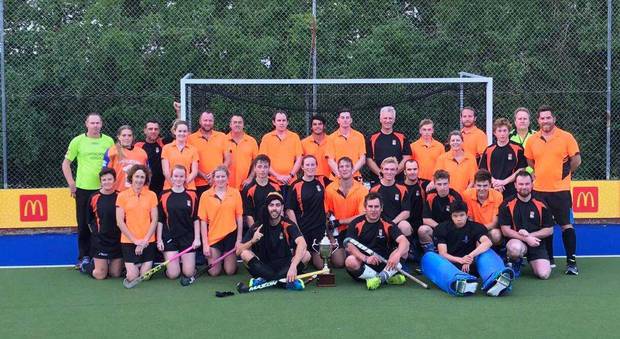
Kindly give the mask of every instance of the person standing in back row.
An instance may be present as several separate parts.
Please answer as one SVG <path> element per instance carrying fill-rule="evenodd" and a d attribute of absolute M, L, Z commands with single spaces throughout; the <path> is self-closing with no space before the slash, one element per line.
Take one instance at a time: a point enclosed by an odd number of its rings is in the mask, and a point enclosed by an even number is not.
<path fill-rule="evenodd" d="M 81 134 L 72 139 L 69 145 L 62 164 L 62 171 L 70 190 L 70 194 L 76 200 L 76 214 L 78 233 L 78 261 L 76 265 L 76 269 L 80 269 L 81 265 L 90 263 L 90 243 L 91 233 L 88 226 L 89 204 L 90 196 L 98 191 L 100 187 L 100 181 L 98 175 L 102 167 L 104 154 L 114 143 L 113 138 L 101 133 L 103 122 L 102 117 L 97 113 L 89 113 L 85 121 L 86 133 Z M 78 163 L 75 181 L 71 169 L 71 163 L 76 160 Z"/>

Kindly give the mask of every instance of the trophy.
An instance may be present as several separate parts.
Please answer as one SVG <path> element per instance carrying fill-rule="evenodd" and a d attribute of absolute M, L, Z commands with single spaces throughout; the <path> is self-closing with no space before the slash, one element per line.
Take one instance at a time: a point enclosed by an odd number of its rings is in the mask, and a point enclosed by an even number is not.
<path fill-rule="evenodd" d="M 338 249 L 338 243 L 335 238 L 333 244 L 329 239 L 326 231 L 325 234 L 321 241 L 317 243 L 315 238 L 312 245 L 312 249 L 319 254 L 322 259 L 324 264 L 323 269 L 325 270 L 329 270 L 329 263 L 331 255 Z M 317 284 L 318 287 L 335 287 L 335 274 L 331 273 L 322 274 L 318 275 L 318 279 Z M 332 246 L 334 248 L 332 251 Z"/>

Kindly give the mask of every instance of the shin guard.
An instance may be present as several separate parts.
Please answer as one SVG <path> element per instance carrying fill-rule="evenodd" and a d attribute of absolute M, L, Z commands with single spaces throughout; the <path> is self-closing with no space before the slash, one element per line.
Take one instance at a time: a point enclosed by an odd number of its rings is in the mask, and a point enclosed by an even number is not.
<path fill-rule="evenodd" d="M 514 273 L 512 269 L 505 266 L 503 261 L 494 250 L 489 249 L 476 257 L 475 262 L 478 272 L 482 280 L 482 289 L 486 291 L 493 286 L 500 275 L 505 274 L 512 280 L 514 279 Z"/>

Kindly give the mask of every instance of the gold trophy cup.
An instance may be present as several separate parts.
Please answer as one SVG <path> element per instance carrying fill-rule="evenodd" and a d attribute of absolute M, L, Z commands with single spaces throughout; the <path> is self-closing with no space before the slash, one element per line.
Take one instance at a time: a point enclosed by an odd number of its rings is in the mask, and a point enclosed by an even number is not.
<path fill-rule="evenodd" d="M 326 232 L 324 236 L 318 244 L 315 238 L 312 245 L 312 249 L 319 254 L 322 259 L 324 264 L 323 269 L 329 269 L 329 263 L 331 255 L 339 248 L 338 241 L 335 238 L 333 244 L 329 239 Z M 336 286 L 335 281 L 335 275 L 331 271 L 329 273 L 318 275 L 317 287 L 332 287 Z"/>

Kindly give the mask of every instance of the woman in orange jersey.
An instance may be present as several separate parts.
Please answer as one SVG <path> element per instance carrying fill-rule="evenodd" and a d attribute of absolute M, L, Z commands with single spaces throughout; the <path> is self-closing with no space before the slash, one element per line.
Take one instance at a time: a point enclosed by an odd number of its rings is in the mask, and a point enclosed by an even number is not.
<path fill-rule="evenodd" d="M 159 221 L 157 229 L 157 246 L 158 250 L 163 252 L 165 260 L 169 259 L 180 252 L 191 246 L 193 249 L 181 257 L 182 267 L 183 279 L 190 279 L 194 276 L 195 270 L 195 251 L 200 245 L 200 232 L 199 221 L 197 215 L 197 207 L 198 203 L 196 193 L 192 191 L 188 191 L 184 186 L 186 178 L 186 170 L 182 165 L 177 165 L 173 168 L 172 175 L 172 186 L 171 190 L 163 192 L 160 198 L 159 209 Z M 181 267 L 179 261 L 172 261 L 166 267 L 166 276 L 171 279 L 175 279 L 181 274 Z"/>
<path fill-rule="evenodd" d="M 238 190 L 229 186 L 228 181 L 229 172 L 225 166 L 219 166 L 213 171 L 212 178 L 212 187 L 201 195 L 200 200 L 198 214 L 200 220 L 200 224 L 203 248 L 203 253 L 210 263 L 214 262 L 223 254 L 238 246 L 241 240 L 243 223 L 242 220 L 243 209 L 241 196 Z M 232 255 L 223 260 L 223 267 L 226 274 L 231 275 L 235 274 L 237 269 L 236 256 Z M 216 276 L 222 273 L 222 264 L 219 263 L 209 270 L 209 275 Z"/>
<path fill-rule="evenodd" d="M 189 125 L 184 120 L 176 120 L 173 125 L 171 130 L 175 140 L 162 148 L 162 169 L 165 179 L 163 190 L 169 190 L 172 186 L 172 169 L 177 165 L 182 165 L 186 170 L 188 174 L 186 178 L 185 187 L 190 190 L 196 190 L 194 180 L 198 173 L 198 154 L 196 149 L 187 143 L 189 132 Z"/>
<path fill-rule="evenodd" d="M 148 271 L 152 266 L 155 253 L 155 234 L 158 218 L 157 199 L 156 194 L 147 189 L 150 177 L 150 170 L 145 165 L 134 165 L 126 175 L 132 187 L 119 193 L 116 201 L 116 216 L 117 224 L 121 232 L 121 247 L 127 273 L 126 280 L 132 281 Z"/>
<path fill-rule="evenodd" d="M 452 188 L 461 194 L 469 187 L 473 186 L 473 178 L 478 168 L 475 156 L 467 152 L 463 148 L 463 138 L 461 132 L 456 130 L 449 133 L 448 140 L 450 150 L 439 156 L 436 163 L 435 171 L 442 169 L 447 171 L 450 176 L 450 187 Z M 427 188 L 427 191 L 433 188 Z"/>
<path fill-rule="evenodd" d="M 148 157 L 146 153 L 143 149 L 134 146 L 134 136 L 133 129 L 128 125 L 122 125 L 117 131 L 117 141 L 113 146 L 108 149 L 104 155 L 103 167 L 113 168 L 117 174 L 114 189 L 119 192 L 131 187 L 127 179 L 127 173 L 132 166 L 137 164 L 146 165 L 148 164 Z"/>

